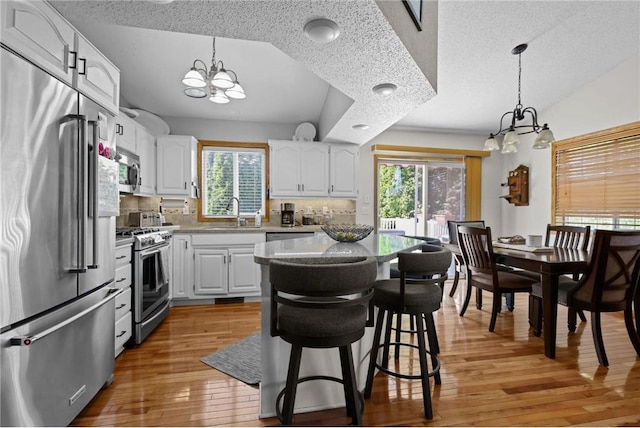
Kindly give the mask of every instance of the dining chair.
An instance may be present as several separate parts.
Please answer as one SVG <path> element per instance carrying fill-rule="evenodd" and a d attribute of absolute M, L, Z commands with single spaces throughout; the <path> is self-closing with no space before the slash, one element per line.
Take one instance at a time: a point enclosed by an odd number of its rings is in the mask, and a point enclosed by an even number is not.
<path fill-rule="evenodd" d="M 373 288 L 377 273 L 377 262 L 374 258 L 354 257 L 341 259 L 310 259 L 293 262 L 276 260 L 270 261 L 271 304 L 270 335 L 277 336 L 291 344 L 291 350 L 286 384 L 276 399 L 276 413 L 281 422 L 286 425 L 292 424 L 297 385 L 304 382 L 316 380 L 326 380 L 341 383 L 344 391 L 347 415 L 351 417 L 353 425 L 362 425 L 363 399 L 358 390 L 351 345 L 364 336 L 368 313 L 368 304 L 373 294 Z M 342 379 L 321 375 L 299 378 L 302 353 L 303 348 L 339 348 Z M 283 397 L 284 401 L 281 411 L 280 404 Z"/>
<path fill-rule="evenodd" d="M 604 230 L 596 230 L 592 254 L 587 271 L 579 281 L 571 287 L 559 286 L 558 295 L 558 301 L 575 311 L 582 310 L 591 312 L 591 326 L 594 343 L 599 363 L 604 366 L 609 366 L 602 338 L 601 317 L 601 312 L 615 312 L 624 311 L 625 325 L 630 339 L 638 356 L 640 356 L 640 336 L 634 324 L 633 305 L 638 292 L 640 277 L 640 231 Z"/>
<path fill-rule="evenodd" d="M 483 220 L 473 221 L 458 221 L 448 220 L 447 224 L 449 235 L 449 244 L 458 245 L 457 230 L 458 225 L 462 225 L 476 227 L 485 227 L 485 223 Z M 455 254 L 453 255 L 454 261 L 454 277 L 452 287 L 448 296 L 453 297 L 457 288 L 460 276 L 464 268 L 464 261 L 461 255 Z"/>
<path fill-rule="evenodd" d="M 374 376 L 376 368 L 385 374 L 403 379 L 420 379 L 422 387 L 424 411 L 425 418 L 429 419 L 433 418 L 429 378 L 433 376 L 436 384 L 442 384 L 439 372 L 440 366 L 438 358 L 439 348 L 433 315 L 441 306 L 443 284 L 447 278 L 447 271 L 451 263 L 451 251 L 441 246 L 424 244 L 419 252 L 398 252 L 398 267 L 400 271 L 400 278 L 392 279 L 382 279 L 375 282 L 372 303 L 378 310 L 364 394 L 365 399 L 371 397 Z M 392 345 L 396 347 L 396 358 L 399 354 L 399 347 L 410 347 L 418 350 L 420 374 L 413 375 L 388 369 L 388 358 L 389 350 Z M 392 319 L 394 314 L 408 314 L 416 327 L 418 344 L 403 342 L 397 336 L 395 342 L 391 342 Z M 380 365 L 378 363 L 378 353 L 380 348 L 384 349 Z M 431 357 L 432 370 L 429 372 L 427 356 Z M 385 339 L 381 339 L 383 326 L 385 326 Z M 425 342 L 425 334 L 429 344 L 428 349 Z"/>
<path fill-rule="evenodd" d="M 548 224 L 544 244 L 547 248 L 550 246 L 569 249 L 580 249 L 586 251 L 588 248 L 590 236 L 590 226 L 576 226 L 554 225 Z M 540 336 L 542 327 L 542 285 L 539 281 L 533 284 L 531 293 L 529 297 L 529 305 L 530 325 L 535 336 Z M 578 315 L 583 323 L 587 321 L 583 311 L 569 308 L 567 324 L 570 332 L 575 332 Z M 579 274 L 575 274 L 572 279 L 563 275 L 559 277 L 559 287 L 567 290 L 575 286 L 579 278 Z M 559 301 L 560 304 L 566 305 L 566 301 Z"/>
<path fill-rule="evenodd" d="M 501 294 L 506 293 L 531 292 L 531 286 L 536 280 L 513 272 L 498 270 L 492 245 L 491 231 L 490 227 L 482 228 L 459 225 L 457 233 L 459 246 L 467 269 L 467 285 L 466 297 L 459 315 L 464 316 L 470 300 L 472 287 L 476 287 L 476 299 L 480 303 L 483 290 L 493 293 L 491 318 L 488 331 L 494 332 L 497 316 L 501 308 Z"/>

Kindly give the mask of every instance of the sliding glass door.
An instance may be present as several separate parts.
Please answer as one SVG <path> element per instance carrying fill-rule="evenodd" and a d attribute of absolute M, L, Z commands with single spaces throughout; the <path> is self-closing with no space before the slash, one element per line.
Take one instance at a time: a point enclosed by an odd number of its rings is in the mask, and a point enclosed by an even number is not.
<path fill-rule="evenodd" d="M 463 162 L 422 161 L 391 159 L 379 159 L 377 166 L 377 224 L 379 233 L 389 233 L 402 235 L 425 236 L 448 239 L 447 220 L 461 220 L 465 218 L 464 167 Z"/>

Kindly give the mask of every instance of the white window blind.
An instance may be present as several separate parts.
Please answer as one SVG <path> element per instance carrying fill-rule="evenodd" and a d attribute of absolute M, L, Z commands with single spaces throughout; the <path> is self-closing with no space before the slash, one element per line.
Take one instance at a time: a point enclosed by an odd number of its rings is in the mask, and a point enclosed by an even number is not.
<path fill-rule="evenodd" d="M 640 121 L 629 125 L 558 142 L 553 145 L 553 162 L 554 190 L 553 205 L 555 224 L 578 225 L 590 225 L 597 228 L 608 229 L 620 228 L 625 229 L 640 229 Z"/>

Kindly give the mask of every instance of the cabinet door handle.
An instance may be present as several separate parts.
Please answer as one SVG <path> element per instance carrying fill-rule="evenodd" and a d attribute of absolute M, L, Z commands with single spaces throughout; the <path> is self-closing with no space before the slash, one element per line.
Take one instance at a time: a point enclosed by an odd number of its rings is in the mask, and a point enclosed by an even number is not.
<path fill-rule="evenodd" d="M 184 248 L 187 249 L 188 249 L 188 244 L 186 240 L 184 243 Z"/>
<path fill-rule="evenodd" d="M 115 336 L 117 337 L 122 337 L 125 333 L 126 335 L 126 330 L 124 330 L 120 332 L 121 333 Z"/>
<path fill-rule="evenodd" d="M 120 282 L 126 281 L 124 280 L 128 279 L 125 277 L 123 278 L 121 278 L 115 281 L 119 283 Z"/>
<path fill-rule="evenodd" d="M 87 72 L 86 67 L 86 59 L 84 58 L 79 58 L 78 62 L 82 62 L 83 63 L 83 67 L 81 72 L 80 69 L 79 65 L 78 67 L 78 74 L 86 76 Z"/>
<path fill-rule="evenodd" d="M 126 305 L 127 304 L 123 303 L 121 304 L 115 308 L 117 310 L 122 308 L 126 306 Z"/>
<path fill-rule="evenodd" d="M 223 264 L 226 264 L 226 256 L 223 256 Z"/>
<path fill-rule="evenodd" d="M 70 65 L 69 66 L 70 69 L 76 69 L 77 67 L 77 52 L 73 51 L 70 51 L 71 59 L 72 60 Z"/>
<path fill-rule="evenodd" d="M 302 184 L 301 187 L 302 187 L 302 191 L 304 191 L 304 184 Z"/>
<path fill-rule="evenodd" d="M 122 255 L 124 256 L 120 256 L 116 257 L 116 261 L 117 260 L 123 259 L 127 257 L 126 255 Z"/>
<path fill-rule="evenodd" d="M 334 185 L 331 185 L 331 192 L 335 191 L 334 190 Z"/>
<path fill-rule="evenodd" d="M 186 191 L 187 187 L 187 182 L 184 182 L 184 188 Z"/>

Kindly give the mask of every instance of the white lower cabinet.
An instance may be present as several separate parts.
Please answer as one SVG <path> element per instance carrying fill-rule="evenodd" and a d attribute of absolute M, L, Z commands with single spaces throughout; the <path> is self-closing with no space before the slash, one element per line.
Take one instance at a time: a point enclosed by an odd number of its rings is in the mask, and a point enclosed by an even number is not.
<path fill-rule="evenodd" d="M 170 284 L 170 299 L 187 299 L 192 296 L 193 286 L 194 259 L 193 248 L 191 244 L 191 235 L 187 234 L 174 234 L 172 238 L 172 274 Z"/>
<path fill-rule="evenodd" d="M 232 234 L 224 233 L 218 234 L 205 233 L 189 235 L 174 234 L 173 274 L 173 299 L 205 299 L 235 297 L 251 297 L 260 295 L 260 266 L 254 262 L 254 244 L 265 241 L 265 233 L 237 233 Z"/>
<path fill-rule="evenodd" d="M 132 332 L 132 291 L 131 287 L 132 283 L 132 244 L 125 244 L 127 245 L 117 246 L 115 259 L 116 267 L 115 286 L 125 291 L 116 297 L 115 304 L 115 327 L 114 348 L 116 358 L 124 349 L 125 343 L 131 338 Z"/>

